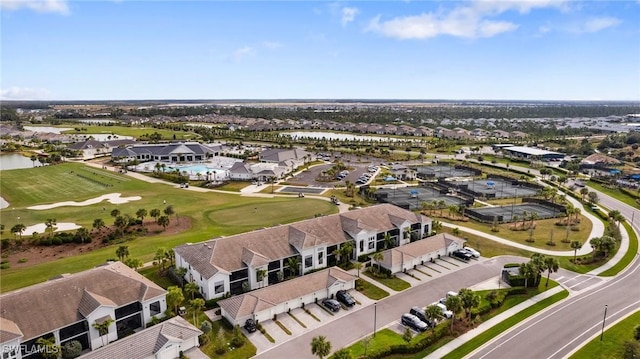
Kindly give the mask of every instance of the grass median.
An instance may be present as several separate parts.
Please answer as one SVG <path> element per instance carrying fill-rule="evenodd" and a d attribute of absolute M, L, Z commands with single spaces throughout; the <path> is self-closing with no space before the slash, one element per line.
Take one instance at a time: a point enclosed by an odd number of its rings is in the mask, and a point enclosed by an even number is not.
<path fill-rule="evenodd" d="M 570 359 L 593 359 L 622 358 L 623 356 L 621 350 L 625 341 L 634 341 L 633 334 L 634 328 L 640 321 L 640 311 L 636 311 L 635 313 L 629 316 L 608 329 L 604 333 L 601 342 L 599 336 L 592 340 L 570 357 Z"/>

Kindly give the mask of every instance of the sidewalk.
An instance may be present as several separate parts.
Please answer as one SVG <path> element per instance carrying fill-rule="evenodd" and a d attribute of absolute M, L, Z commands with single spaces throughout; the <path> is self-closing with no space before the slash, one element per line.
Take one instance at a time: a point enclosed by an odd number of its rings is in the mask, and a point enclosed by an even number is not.
<path fill-rule="evenodd" d="M 535 304 L 564 290 L 562 286 L 557 286 L 525 301 L 494 317 L 475 328 L 451 341 L 429 355 L 425 358 L 441 358 L 470 340 L 501 322 L 511 317 L 525 309 Z M 530 317 L 523 320 L 527 321 Z"/>

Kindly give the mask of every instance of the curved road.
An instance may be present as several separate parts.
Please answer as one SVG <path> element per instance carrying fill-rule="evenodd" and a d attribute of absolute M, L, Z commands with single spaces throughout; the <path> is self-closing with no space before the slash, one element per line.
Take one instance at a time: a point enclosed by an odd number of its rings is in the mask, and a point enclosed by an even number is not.
<path fill-rule="evenodd" d="M 621 274 L 590 290 L 576 295 L 534 317 L 471 354 L 467 358 L 513 358 L 517 357 L 530 358 L 563 358 L 569 356 L 574 350 L 601 332 L 604 316 L 605 304 L 607 308 L 606 323 L 611 323 L 640 308 L 640 261 L 637 255 L 631 266 Z M 635 222 L 640 212 L 636 209 L 618 201 L 602 193 L 598 193 L 601 204 L 613 210 L 618 209 L 637 231 L 638 227 Z"/>

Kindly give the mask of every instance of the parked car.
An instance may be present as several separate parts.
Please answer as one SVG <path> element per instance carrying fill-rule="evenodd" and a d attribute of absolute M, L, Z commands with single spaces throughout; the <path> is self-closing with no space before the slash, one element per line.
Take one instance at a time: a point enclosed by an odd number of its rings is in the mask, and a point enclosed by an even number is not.
<path fill-rule="evenodd" d="M 356 303 L 352 296 L 346 291 L 345 290 L 341 290 L 336 293 L 336 299 L 343 304 L 348 307 L 353 307 Z"/>
<path fill-rule="evenodd" d="M 416 307 L 412 307 L 409 313 L 415 316 L 430 327 L 435 327 L 436 323 L 426 317 L 424 308 Z"/>
<path fill-rule="evenodd" d="M 447 305 L 446 304 L 446 300 L 450 297 L 459 295 L 457 294 L 459 293 L 452 291 L 448 291 L 450 292 L 447 292 L 445 297 L 440 299 L 439 302 L 439 303 Z"/>
<path fill-rule="evenodd" d="M 328 298 L 327 298 L 322 301 L 322 305 L 328 309 L 333 312 L 338 312 L 340 309 L 340 303 L 336 300 Z"/>
<path fill-rule="evenodd" d="M 472 255 L 465 251 L 459 250 L 455 250 L 451 255 L 454 257 L 467 261 L 472 259 Z"/>
<path fill-rule="evenodd" d="M 438 306 L 441 310 L 442 316 L 449 319 L 452 318 L 453 314 L 453 312 L 447 309 L 446 305 L 442 304 L 442 303 L 437 302 L 432 304 Z"/>
<path fill-rule="evenodd" d="M 257 329 L 257 327 L 253 319 L 250 318 L 245 321 L 244 328 L 250 333 L 252 333 L 256 331 Z"/>
<path fill-rule="evenodd" d="M 475 258 L 479 258 L 480 257 L 480 253 L 476 250 L 470 247 L 465 247 L 461 249 L 463 250 L 470 254 Z"/>
<path fill-rule="evenodd" d="M 422 321 L 416 316 L 408 313 L 402 315 L 401 320 L 402 324 L 420 332 L 426 331 L 428 329 L 428 325 Z"/>

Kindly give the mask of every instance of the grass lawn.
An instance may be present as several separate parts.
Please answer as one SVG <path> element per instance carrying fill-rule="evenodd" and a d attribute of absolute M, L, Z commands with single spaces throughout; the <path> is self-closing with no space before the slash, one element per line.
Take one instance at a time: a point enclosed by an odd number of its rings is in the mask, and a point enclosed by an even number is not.
<path fill-rule="evenodd" d="M 635 257 L 638 250 L 638 239 L 635 232 L 627 222 L 622 224 L 629 235 L 629 246 L 628 250 L 621 260 L 615 265 L 609 269 L 601 273 L 600 276 L 612 276 L 617 274 L 625 268 L 632 262 Z"/>
<path fill-rule="evenodd" d="M 640 323 L 640 311 L 636 312 L 605 331 L 601 342 L 599 336 L 592 340 L 570 357 L 572 359 L 595 359 L 618 358 L 622 357 L 621 349 L 624 342 L 628 340 L 633 341 L 633 333 L 634 327 Z"/>
<path fill-rule="evenodd" d="M 256 347 L 243 335 L 245 342 L 241 347 L 232 349 L 228 347 L 226 353 L 220 355 L 215 352 L 215 341 L 219 331 L 222 330 L 225 339 L 224 343 L 230 343 L 233 336 L 233 329 L 229 323 L 223 319 L 213 322 L 212 323 L 212 329 L 208 336 L 208 340 L 205 344 L 201 343 L 200 350 L 210 358 L 231 359 L 245 359 L 254 356 L 257 351 Z M 198 326 L 205 320 L 209 320 L 207 316 L 202 312 L 198 317 Z M 194 325 L 192 312 L 190 311 L 183 317 Z"/>
<path fill-rule="evenodd" d="M 397 291 L 401 291 L 411 287 L 409 283 L 401 279 L 396 277 L 388 278 L 378 278 L 372 275 L 367 271 L 363 274 L 375 280 L 391 289 Z"/>
<path fill-rule="evenodd" d="M 163 140 L 193 140 L 199 138 L 200 136 L 194 132 L 180 131 L 176 131 L 165 129 L 160 129 L 149 127 L 138 127 L 116 126 L 101 126 L 82 124 L 64 124 L 52 127 L 71 127 L 83 129 L 81 131 L 77 131 L 74 129 L 62 132 L 66 134 L 112 134 L 124 136 L 131 136 L 137 138 L 157 133 L 161 135 Z"/>
<path fill-rule="evenodd" d="M 272 198 L 242 197 L 237 195 L 212 192 L 204 193 L 175 188 L 162 184 L 148 183 L 131 178 L 109 188 L 94 192 L 80 190 L 82 197 L 66 197 L 53 190 L 18 201 L 15 192 L 24 193 L 29 191 L 25 188 L 36 182 L 48 187 L 57 184 L 62 188 L 82 187 L 84 179 L 72 176 L 66 178 L 67 182 L 56 182 L 65 171 L 78 171 L 80 164 L 64 164 L 65 168 L 58 169 L 54 166 L 12 171 L 6 171 L 13 176 L 2 177 L 2 193 L 12 206 L 0 211 L 0 218 L 7 229 L 19 222 L 27 226 L 43 222 L 48 218 L 54 218 L 59 222 L 74 222 L 91 230 L 94 218 L 102 218 L 108 226 L 115 220 L 110 215 L 110 211 L 117 208 L 123 214 L 129 214 L 135 217 L 135 213 L 139 208 L 164 210 L 163 200 L 167 201 L 182 219 L 190 221 L 190 229 L 177 234 L 153 233 L 122 244 L 129 246 L 130 257 L 140 259 L 146 262 L 151 261 L 157 249 L 163 247 L 168 249 L 187 242 L 197 242 L 223 235 L 227 236 L 251 230 L 312 218 L 317 214 L 337 214 L 338 208 L 330 202 L 308 198 Z M 61 273 L 73 273 L 94 267 L 109 258 L 115 258 L 116 244 L 86 253 L 81 256 L 69 257 L 27 267 L 2 270 L 0 290 L 4 292 L 41 282 Z M 62 207 L 45 211 L 26 210 L 26 206 L 44 203 L 45 197 L 49 203 L 61 200 L 82 200 L 117 191 L 124 196 L 142 196 L 141 200 L 117 205 L 106 202 L 82 207 Z M 50 168 L 54 169 L 49 177 L 39 170 Z M 3 236 L 14 237 L 6 228 Z M 12 174 L 19 171 L 23 173 L 23 177 L 17 177 Z M 258 208 L 256 215 L 248 215 L 256 208 Z M 146 217 L 145 222 L 153 220 Z M 175 221 L 175 215 L 169 219 Z M 28 238 L 26 232 L 23 237 Z"/>
<path fill-rule="evenodd" d="M 219 187 L 214 188 L 218 190 L 219 190 L 235 192 L 239 192 L 244 188 L 252 184 L 250 183 L 252 182 L 244 181 L 231 181 L 233 182 L 228 182 L 223 185 Z"/>
<path fill-rule="evenodd" d="M 481 252 L 482 257 L 492 257 L 502 255 L 511 255 L 520 256 L 528 258 L 533 254 L 533 252 L 503 244 L 495 241 L 460 230 L 459 237 L 464 238 L 468 240 L 467 244 L 471 247 Z M 441 231 L 452 234 L 453 228 L 443 227 Z"/>
<path fill-rule="evenodd" d="M 371 340 L 367 345 L 367 351 L 372 352 L 376 351 L 380 349 L 386 348 L 392 345 L 400 345 L 405 343 L 401 336 L 395 332 L 389 329 L 383 329 L 378 331 L 377 330 L 375 337 L 370 336 Z M 364 355 L 365 351 L 365 344 L 363 341 L 359 341 L 348 348 L 355 359 Z"/>
<path fill-rule="evenodd" d="M 605 187 L 598 183 L 592 181 L 588 181 L 587 186 L 599 191 L 612 197 L 635 208 L 640 208 L 640 205 L 630 196 L 616 189 L 610 189 Z"/>
<path fill-rule="evenodd" d="M 157 268 L 153 266 L 138 269 L 138 272 L 145 277 L 150 280 L 157 284 L 166 290 L 169 286 L 173 286 L 177 285 L 173 282 L 166 276 L 160 275 Z"/>
<path fill-rule="evenodd" d="M 572 250 L 569 243 L 562 242 L 566 235 L 566 227 L 555 225 L 561 218 L 536 220 L 533 235 L 534 242 L 527 242 L 530 234 L 528 230 L 518 231 L 511 230 L 513 223 L 498 224 L 499 232 L 491 232 L 491 224 L 480 223 L 472 220 L 466 222 L 451 222 L 443 219 L 442 221 L 474 229 L 488 233 L 522 244 L 541 249 L 548 249 L 558 251 L 563 251 Z M 585 243 L 589 238 L 593 224 L 585 216 L 580 216 L 581 220 L 579 224 L 574 226 L 578 231 L 569 230 L 568 242 L 575 240 Z M 545 243 L 550 240 L 552 232 L 555 246 L 550 246 Z M 523 223 L 520 219 L 519 224 Z"/>
<path fill-rule="evenodd" d="M 379 300 L 388 296 L 390 296 L 388 292 L 366 281 L 361 279 L 356 279 L 356 288 L 362 287 L 360 292 L 369 298 L 375 300 Z"/>

